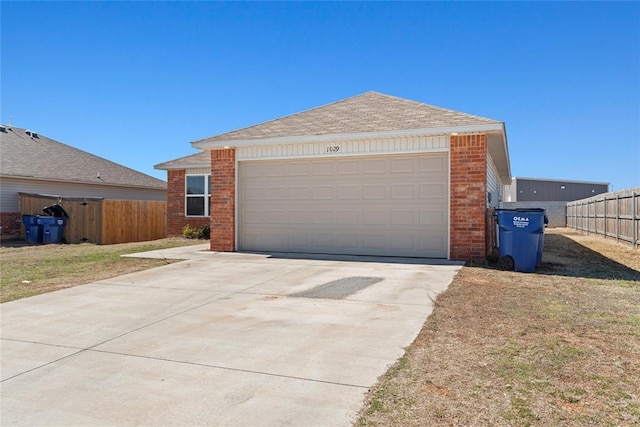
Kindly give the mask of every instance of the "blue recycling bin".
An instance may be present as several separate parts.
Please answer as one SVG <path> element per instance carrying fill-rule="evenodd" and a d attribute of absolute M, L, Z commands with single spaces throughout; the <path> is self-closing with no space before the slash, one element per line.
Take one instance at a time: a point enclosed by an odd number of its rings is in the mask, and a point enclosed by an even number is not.
<path fill-rule="evenodd" d="M 65 217 L 41 216 L 37 216 L 37 221 L 42 227 L 42 242 L 45 244 L 49 244 L 53 243 L 56 244 L 61 242 L 63 234 L 64 227 L 66 224 L 67 218 Z"/>
<path fill-rule="evenodd" d="M 42 243 L 42 234 L 43 230 L 41 225 L 37 224 L 38 216 L 34 215 L 23 215 L 22 219 L 25 229 L 25 238 L 27 242 L 34 243 Z"/>
<path fill-rule="evenodd" d="M 544 229 L 546 221 L 545 210 L 540 208 L 533 208 L 531 209 L 496 209 L 499 234 L 499 253 L 500 257 L 509 257 L 513 260 L 514 270 L 518 272 L 534 272 L 536 265 L 541 264 L 544 241 Z"/>

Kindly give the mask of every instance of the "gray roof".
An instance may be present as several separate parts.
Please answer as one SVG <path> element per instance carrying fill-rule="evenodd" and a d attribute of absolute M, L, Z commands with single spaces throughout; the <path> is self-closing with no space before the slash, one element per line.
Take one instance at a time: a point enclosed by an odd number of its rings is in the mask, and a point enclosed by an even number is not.
<path fill-rule="evenodd" d="M 157 189 L 166 189 L 166 183 L 161 180 L 59 142 L 42 135 L 30 132 L 25 129 L 3 124 L 0 130 L 0 175 L 7 177 L 15 177 L 50 180 L 65 182 L 88 183 L 99 185 L 113 185 L 142 188 Z"/>
<path fill-rule="evenodd" d="M 175 169 L 201 168 L 210 167 L 211 155 L 210 151 L 201 151 L 201 152 L 169 161 L 154 165 L 154 168 L 162 170 Z"/>
<path fill-rule="evenodd" d="M 459 112 L 418 102 L 370 91 L 350 98 L 252 126 L 203 139 L 194 143 L 266 139 L 298 136 L 354 134 L 376 132 L 439 128 L 493 124 L 502 123 L 495 120 Z"/>

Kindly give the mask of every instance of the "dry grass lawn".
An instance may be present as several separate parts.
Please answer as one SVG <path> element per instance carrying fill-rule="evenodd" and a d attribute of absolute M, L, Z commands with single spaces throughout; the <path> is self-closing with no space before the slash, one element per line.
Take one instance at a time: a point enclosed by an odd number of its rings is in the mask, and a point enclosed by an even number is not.
<path fill-rule="evenodd" d="M 121 255 L 158 249 L 205 243 L 207 241 L 176 238 L 168 238 L 154 241 L 108 245 L 82 244 L 60 245 L 45 245 L 33 246 L 8 244 L 4 242 L 0 250 L 0 302 L 4 302 L 105 279 L 170 263 L 176 261 L 170 260 L 127 258 L 121 258 Z"/>
<path fill-rule="evenodd" d="M 386 373 L 369 393 L 356 425 L 373 426 L 609 426 L 640 425 L 640 251 L 611 241 L 582 235 L 567 229 L 547 229 L 543 265 L 532 274 L 499 271 L 488 265 L 465 266 L 456 277 L 448 290 L 436 299 L 435 308 L 415 342 L 408 348 L 404 357 Z"/>

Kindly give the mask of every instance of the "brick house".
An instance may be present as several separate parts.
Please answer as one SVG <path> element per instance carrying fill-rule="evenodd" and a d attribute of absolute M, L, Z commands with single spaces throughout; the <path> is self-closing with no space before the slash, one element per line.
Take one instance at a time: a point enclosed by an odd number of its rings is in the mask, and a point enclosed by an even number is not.
<path fill-rule="evenodd" d="M 70 146 L 33 131 L 11 125 L 2 124 L 0 128 L 0 232 L 2 238 L 19 238 L 22 232 L 21 209 L 19 201 L 19 193 L 45 194 L 64 198 L 103 198 L 133 200 L 147 200 L 164 201 L 167 196 L 167 185 L 164 181 Z"/>
<path fill-rule="evenodd" d="M 168 234 L 179 235 L 183 226 L 211 225 L 211 251 L 255 251 L 425 257 L 466 260 L 485 257 L 488 251 L 486 209 L 498 206 L 502 198 L 503 187 L 511 178 L 505 126 L 502 122 L 374 92 L 367 93 L 263 123 L 193 142 L 192 146 L 202 152 L 154 166 L 168 172 Z"/>

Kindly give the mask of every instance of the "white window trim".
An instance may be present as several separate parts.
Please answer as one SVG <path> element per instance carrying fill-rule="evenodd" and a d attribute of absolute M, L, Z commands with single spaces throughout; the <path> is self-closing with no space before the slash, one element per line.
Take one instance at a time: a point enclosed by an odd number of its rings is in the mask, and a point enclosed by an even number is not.
<path fill-rule="evenodd" d="M 205 218 L 210 217 L 211 189 L 210 181 L 211 177 L 211 174 L 196 173 L 191 174 L 185 174 L 184 185 L 184 216 L 188 218 Z M 208 186 L 209 194 L 199 195 L 201 194 L 188 194 L 187 189 L 187 182 L 189 176 L 205 176 L 205 186 Z M 187 199 L 190 197 L 204 197 L 206 198 L 205 203 L 205 215 L 188 215 L 187 210 Z"/>

